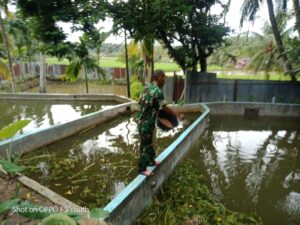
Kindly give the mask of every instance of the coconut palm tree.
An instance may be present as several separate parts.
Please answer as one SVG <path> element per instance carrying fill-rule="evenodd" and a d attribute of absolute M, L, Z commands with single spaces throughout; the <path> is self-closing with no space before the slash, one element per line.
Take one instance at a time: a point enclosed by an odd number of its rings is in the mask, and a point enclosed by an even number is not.
<path fill-rule="evenodd" d="M 300 37 L 300 5 L 299 0 L 293 0 L 294 9 L 295 13 L 296 23 L 296 28 L 298 33 L 299 39 Z"/>
<path fill-rule="evenodd" d="M 299 0 L 293 0 L 293 12 L 292 12 L 295 17 L 296 22 L 295 27 L 298 33 L 299 38 L 300 36 L 300 4 Z M 278 0 L 276 1 L 277 11 L 282 11 L 286 12 L 287 10 L 287 6 L 288 0 Z"/>
<path fill-rule="evenodd" d="M 268 79 L 270 70 L 273 69 L 281 71 L 280 61 L 278 60 L 280 57 L 278 49 L 276 45 L 275 39 L 273 34 L 271 25 L 266 21 L 262 30 L 264 34 L 260 34 L 255 32 L 250 32 L 250 36 L 251 40 L 248 45 L 244 47 L 244 50 L 249 53 L 252 57 L 247 67 L 253 69 L 255 73 L 261 70 L 264 70 L 266 74 L 266 78 Z M 293 28 L 286 28 L 289 17 L 287 14 L 277 14 L 277 18 L 279 31 L 281 36 L 283 40 L 287 40 L 292 32 L 293 32 Z"/>
<path fill-rule="evenodd" d="M 100 66 L 100 58 L 101 48 L 104 42 L 109 36 L 112 32 L 113 31 L 107 31 L 109 32 L 100 31 L 104 28 L 102 27 L 98 28 L 100 29 L 94 29 L 88 34 L 84 34 L 82 37 L 83 40 L 86 44 L 88 48 L 93 49 L 95 50 L 96 56 L 96 62 L 99 67 L 96 71 L 97 76 L 100 78 L 99 74 L 100 72 L 104 80 L 106 79 L 105 74 L 106 73 L 102 70 L 99 70 Z"/>
<path fill-rule="evenodd" d="M 11 75 L 12 79 L 12 91 L 15 92 L 15 83 L 16 85 L 15 78 L 13 68 L 12 60 L 9 45 L 9 43 L 5 27 L 4 21 L 2 17 L 2 12 L 3 10 L 7 17 L 11 16 L 11 14 L 8 10 L 7 4 L 8 6 L 8 0 L 0 0 L 0 24 L 2 32 L 3 40 L 7 52 L 7 56 L 9 65 L 9 71 Z"/>
<path fill-rule="evenodd" d="M 273 33 L 275 40 L 279 53 L 285 72 L 285 73 L 290 75 L 292 81 L 296 81 L 296 74 L 293 70 L 292 65 L 288 59 L 283 43 L 278 26 L 275 15 L 273 1 L 271 0 L 266 0 L 267 5 L 268 9 L 269 18 L 272 28 Z M 241 24 L 242 26 L 244 20 L 248 20 L 253 21 L 255 20 L 255 16 L 259 9 L 261 5 L 264 1 L 262 0 L 244 0 L 241 10 L 242 13 L 241 18 Z"/>

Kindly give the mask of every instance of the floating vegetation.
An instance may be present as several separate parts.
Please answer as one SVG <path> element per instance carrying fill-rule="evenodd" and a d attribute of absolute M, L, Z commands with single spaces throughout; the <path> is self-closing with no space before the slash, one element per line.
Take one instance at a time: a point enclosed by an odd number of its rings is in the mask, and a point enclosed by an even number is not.
<path fill-rule="evenodd" d="M 136 121 L 131 117 L 123 116 L 107 123 L 101 124 L 93 128 L 74 136 L 57 142 L 44 148 L 29 153 L 23 156 L 21 160 L 22 165 L 27 166 L 26 175 L 48 187 L 52 190 L 72 201 L 82 206 L 86 206 L 90 208 L 99 207 L 103 207 L 137 175 L 137 164 L 139 156 L 139 138 Z M 172 131 L 168 134 L 164 133 L 158 131 L 153 143 L 158 154 L 162 151 L 186 128 L 182 126 L 177 129 Z M 195 119 L 198 115 L 194 113 L 192 119 Z"/>
<path fill-rule="evenodd" d="M 174 172 L 162 187 L 160 191 L 149 205 L 149 206 L 137 220 L 134 225 L 171 225 L 209 225 L 213 224 L 218 225 L 258 225 L 262 224 L 261 220 L 255 216 L 238 213 L 228 210 L 223 205 L 216 201 L 214 199 L 205 183 L 204 177 L 194 170 L 193 161 L 189 160 L 176 168 Z"/>

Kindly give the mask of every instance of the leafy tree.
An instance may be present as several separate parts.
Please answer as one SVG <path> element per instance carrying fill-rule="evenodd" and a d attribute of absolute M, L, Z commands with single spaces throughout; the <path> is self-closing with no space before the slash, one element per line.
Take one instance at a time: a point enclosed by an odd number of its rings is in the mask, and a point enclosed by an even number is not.
<path fill-rule="evenodd" d="M 181 0 L 177 1 L 157 1 L 155 6 L 157 11 L 157 21 L 158 25 L 157 34 L 158 38 L 163 42 L 164 46 L 168 49 L 171 56 L 181 67 L 183 69 L 191 68 L 196 71 L 198 63 L 200 64 L 201 71 L 205 72 L 207 68 L 206 60 L 213 52 L 223 41 L 223 37 L 227 35 L 230 29 L 219 22 L 220 16 L 212 15 L 210 13 L 211 7 L 217 2 L 212 0 L 208 1 L 186 1 Z"/>
<path fill-rule="evenodd" d="M 103 1 L 66 0 L 51 0 L 53 1 L 35 0 L 30 1 L 24 0 L 16 0 L 17 6 L 21 13 L 26 17 L 31 18 L 34 25 L 34 33 L 38 40 L 42 41 L 43 43 L 52 45 L 59 44 L 65 41 L 66 36 L 63 31 L 58 25 L 57 22 L 71 22 L 73 25 L 73 30 L 80 30 L 86 33 L 93 32 L 95 25 L 100 19 L 104 19 L 105 14 L 103 12 Z"/>
<path fill-rule="evenodd" d="M 163 0 L 150 0 L 141 1 L 135 0 L 128 0 L 127 2 L 119 1 L 114 1 L 110 8 L 110 12 L 114 20 L 114 27 L 116 30 L 125 29 L 129 31 L 132 37 L 136 40 L 144 41 L 146 48 L 149 52 L 148 57 L 153 59 L 153 46 L 154 40 L 160 40 L 168 50 L 171 56 L 184 70 L 191 67 L 196 71 L 199 61 L 201 65 L 201 71 L 206 71 L 206 59 L 221 42 L 223 37 L 229 32 L 229 28 L 218 22 L 220 18 L 219 16 L 210 15 L 209 11 L 212 5 L 217 3 L 213 0 L 207 1 L 177 0 L 179 1 Z"/>
<path fill-rule="evenodd" d="M 31 70 L 31 59 L 33 55 L 34 51 L 33 44 L 34 44 L 34 40 L 32 36 L 32 33 L 30 29 L 30 25 L 28 21 L 24 18 L 23 18 L 18 14 L 16 14 L 14 19 L 10 20 L 9 23 L 9 32 L 13 37 L 14 46 L 16 47 L 17 51 L 17 61 L 18 59 L 20 66 L 21 64 L 21 74 L 24 75 L 24 71 L 22 71 L 22 61 L 24 57 L 28 57 L 28 60 L 30 64 L 30 73 L 32 73 Z"/>
<path fill-rule="evenodd" d="M 154 67 L 153 62 L 153 47 L 155 39 L 155 21 L 152 20 L 154 13 L 152 0 L 145 0 L 141 1 L 137 0 L 130 0 L 126 2 L 118 0 L 116 0 L 111 4 L 109 6 L 109 12 L 114 21 L 114 27 L 113 25 L 114 32 L 119 32 L 125 30 L 129 32 L 131 38 L 137 42 L 141 42 L 143 46 L 142 51 L 142 55 L 144 64 L 143 81 L 147 80 L 150 81 L 152 76 Z"/>
<path fill-rule="evenodd" d="M 73 30 L 80 30 L 91 35 L 95 29 L 95 25 L 99 20 L 104 18 L 105 14 L 103 12 L 103 1 L 66 0 L 51 0 L 53 1 L 35 0 L 30 1 L 24 0 L 16 0 L 17 6 L 21 14 L 26 18 L 30 18 L 32 25 L 35 37 L 44 44 L 40 49 L 45 54 L 55 55 L 60 58 L 66 55 L 70 56 L 70 52 L 73 49 L 68 49 L 70 43 L 65 41 L 66 36 L 61 28 L 59 27 L 57 22 L 71 22 L 73 26 Z M 89 69 L 92 63 L 90 59 L 87 55 L 82 55 L 84 47 L 82 42 L 76 48 L 75 52 L 76 58 L 72 60 L 72 64 L 69 66 L 81 65 L 85 65 L 85 71 Z M 44 81 L 43 76 L 40 76 L 40 81 Z M 86 81 L 87 93 L 88 91 L 87 77 Z"/>

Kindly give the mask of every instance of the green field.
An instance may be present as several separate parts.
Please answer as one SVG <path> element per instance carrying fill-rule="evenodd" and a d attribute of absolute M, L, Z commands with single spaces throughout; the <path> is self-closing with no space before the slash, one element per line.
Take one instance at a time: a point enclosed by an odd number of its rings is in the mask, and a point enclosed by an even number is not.
<path fill-rule="evenodd" d="M 207 71 L 210 72 L 217 72 L 217 78 L 222 79 L 234 79 L 257 80 L 266 80 L 266 76 L 262 73 L 257 74 L 253 75 L 250 71 L 228 71 L 220 66 L 216 65 L 208 65 L 208 67 Z M 120 61 L 116 58 L 101 58 L 100 63 L 101 67 L 124 68 L 125 68 L 125 63 Z M 161 69 L 165 71 L 166 72 L 170 72 L 179 71 L 181 70 L 179 66 L 175 63 L 170 63 L 156 62 L 155 65 L 155 69 Z M 290 76 L 284 76 L 284 75 L 277 72 L 271 72 L 269 78 L 269 80 L 290 80 Z M 68 65 L 69 61 L 65 59 L 61 60 L 59 60 L 56 58 L 47 58 L 47 63 L 52 64 L 63 64 Z M 300 80 L 300 77 L 297 79 Z"/>
<path fill-rule="evenodd" d="M 125 63 L 120 61 L 116 58 L 101 58 L 100 62 L 100 66 L 103 67 L 121 68 L 125 68 Z M 180 67 L 175 63 L 155 63 L 155 69 L 161 69 L 167 72 L 179 71 L 180 69 Z M 52 64 L 63 64 L 68 65 L 69 63 L 69 61 L 65 59 L 63 60 L 59 60 L 56 58 L 47 58 L 47 63 Z"/>
<path fill-rule="evenodd" d="M 100 66 L 103 67 L 121 68 L 125 68 L 125 63 L 120 61 L 116 58 L 101 58 L 100 62 Z M 168 72 L 180 71 L 181 70 L 178 64 L 174 63 L 170 63 L 156 62 L 155 65 L 155 69 L 160 69 L 165 71 Z M 61 64 L 68 65 L 69 63 L 69 61 L 65 59 L 61 60 L 57 60 L 59 59 L 52 57 L 54 58 L 47 58 L 47 63 L 52 64 Z M 221 69 L 221 67 L 213 65 L 208 67 L 208 71 L 216 71 Z"/>

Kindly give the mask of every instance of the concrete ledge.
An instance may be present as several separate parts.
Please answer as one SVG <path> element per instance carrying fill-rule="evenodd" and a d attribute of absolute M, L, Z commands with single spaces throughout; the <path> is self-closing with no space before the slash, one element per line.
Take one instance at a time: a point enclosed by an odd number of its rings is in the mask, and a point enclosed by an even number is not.
<path fill-rule="evenodd" d="M 251 108 L 258 108 L 259 112 L 259 116 L 284 116 L 299 117 L 300 115 L 300 104 L 280 104 L 274 103 L 276 104 L 268 103 L 260 103 L 238 102 L 207 102 L 209 103 L 205 103 L 210 109 L 211 110 L 210 114 L 213 115 L 244 115 L 244 112 L 246 107 Z"/>
<path fill-rule="evenodd" d="M 10 94 L 4 94 L 0 93 L 0 99 L 17 99 L 38 100 L 82 100 L 95 101 L 99 100 L 104 101 L 115 101 L 119 103 L 131 102 L 132 100 L 128 98 L 125 97 L 112 94 L 98 94 L 100 95 L 94 94 L 40 94 L 30 93 Z"/>
<path fill-rule="evenodd" d="M 174 142 L 157 157 L 157 160 L 162 162 L 158 168 L 153 167 L 151 168 L 154 172 L 154 176 L 150 177 L 146 177 L 142 175 L 138 175 L 125 189 L 103 209 L 107 210 L 110 214 L 107 221 L 115 225 L 128 225 L 132 223 L 141 212 L 142 212 L 153 195 L 174 170 L 176 166 L 189 150 L 193 143 L 203 132 L 207 126 L 208 122 L 208 115 L 210 110 L 204 105 L 200 104 L 195 104 L 191 106 L 187 106 L 187 108 L 198 109 L 202 114 L 199 118 L 182 133 Z M 187 111 L 182 109 L 179 111 Z"/>
<path fill-rule="evenodd" d="M 0 143 L 0 155 L 4 156 L 6 154 L 6 150 L 10 148 L 14 151 L 22 153 L 30 151 L 44 146 L 77 133 L 90 127 L 94 126 L 98 124 L 116 117 L 120 114 L 125 112 L 129 110 L 136 110 L 136 103 L 131 102 L 118 105 L 114 107 L 85 115 L 80 118 L 61 124 L 54 125 L 49 128 L 36 129 L 35 131 L 26 133 L 26 134 L 18 136 L 13 139 L 7 139 L 1 142 Z"/>

